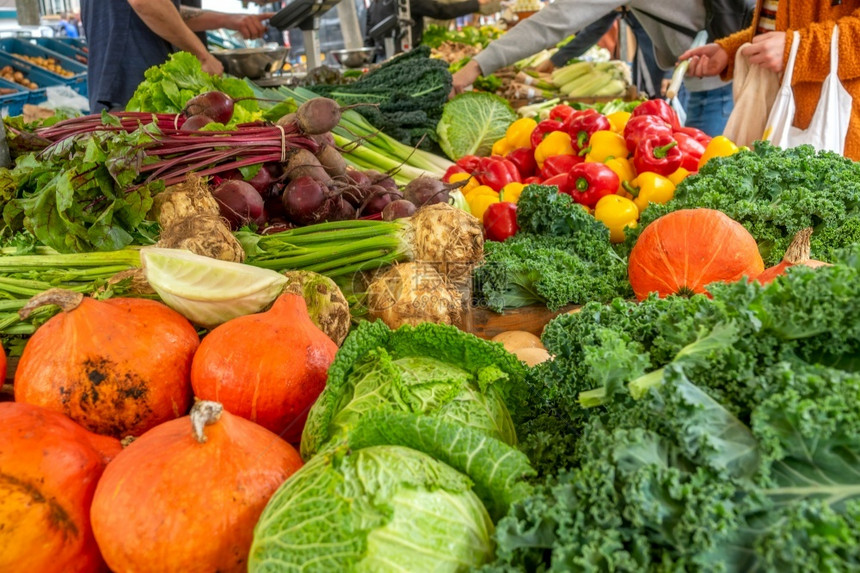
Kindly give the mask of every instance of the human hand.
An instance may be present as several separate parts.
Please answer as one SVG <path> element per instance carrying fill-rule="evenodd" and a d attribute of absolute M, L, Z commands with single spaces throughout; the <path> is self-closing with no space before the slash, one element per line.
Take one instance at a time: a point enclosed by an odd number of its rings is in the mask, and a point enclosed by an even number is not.
<path fill-rule="evenodd" d="M 205 56 L 200 59 L 201 63 L 201 67 L 204 72 L 214 75 L 219 75 L 223 74 L 224 70 L 222 63 L 211 54 L 207 52 Z"/>
<path fill-rule="evenodd" d="M 253 15 L 247 14 L 231 14 L 228 19 L 224 27 L 233 30 L 237 31 L 246 39 L 257 39 L 263 37 L 267 27 L 263 25 L 263 21 L 269 20 L 275 13 L 262 13 Z"/>
<path fill-rule="evenodd" d="M 547 73 L 552 72 L 555 68 L 553 63 L 549 58 L 534 68 L 536 72 L 543 73 Z"/>
<path fill-rule="evenodd" d="M 660 93 L 661 96 L 665 97 L 669 87 L 671 85 L 672 79 L 670 78 L 663 78 L 661 82 Z"/>
<path fill-rule="evenodd" d="M 700 47 L 688 50 L 679 56 L 679 61 L 690 60 L 687 74 L 694 77 L 713 76 L 717 75 L 724 71 L 728 65 L 728 54 L 723 48 L 713 42 Z"/>
<path fill-rule="evenodd" d="M 772 71 L 778 74 L 783 70 L 783 58 L 786 42 L 786 36 L 785 32 L 768 32 L 753 37 L 751 46 L 747 48 L 745 52 L 750 63 Z"/>
<path fill-rule="evenodd" d="M 470 60 L 466 65 L 453 75 L 453 84 L 451 93 L 449 95 L 449 99 L 462 92 L 474 82 L 482 73 L 480 66 L 475 60 Z"/>

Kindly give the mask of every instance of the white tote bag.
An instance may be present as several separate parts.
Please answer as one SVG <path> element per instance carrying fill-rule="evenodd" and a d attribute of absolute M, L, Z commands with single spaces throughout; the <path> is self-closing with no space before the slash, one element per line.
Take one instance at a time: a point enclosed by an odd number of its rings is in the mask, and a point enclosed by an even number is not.
<path fill-rule="evenodd" d="M 809 144 L 819 150 L 827 150 L 842 154 L 851 114 L 852 98 L 842 85 L 838 77 L 838 26 L 834 26 L 831 43 L 830 58 L 830 72 L 823 82 L 820 98 L 808 128 L 804 130 L 792 126 L 796 109 L 791 84 L 798 45 L 800 40 L 799 33 L 795 30 L 783 80 L 768 119 L 764 137 L 772 143 L 783 148 L 793 147 L 803 144 Z"/>

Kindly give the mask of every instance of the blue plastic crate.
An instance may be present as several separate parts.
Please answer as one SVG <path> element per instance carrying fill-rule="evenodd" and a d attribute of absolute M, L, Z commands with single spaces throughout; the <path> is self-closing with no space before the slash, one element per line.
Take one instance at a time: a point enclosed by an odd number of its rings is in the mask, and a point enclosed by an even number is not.
<path fill-rule="evenodd" d="M 31 91 L 16 83 L 5 80 L 0 77 L 0 87 L 5 88 L 15 89 L 16 93 L 0 96 L 0 110 L 5 109 L 10 116 L 19 115 L 23 113 L 23 108 L 24 104 L 28 103 L 31 95 Z"/>
<path fill-rule="evenodd" d="M 28 63 L 3 52 L 0 52 L 0 68 L 10 66 L 17 71 L 21 72 L 29 79 L 37 84 L 39 90 L 49 86 L 53 86 L 68 85 L 68 82 L 64 80 L 61 76 L 48 72 L 42 68 Z"/>
<path fill-rule="evenodd" d="M 86 66 L 48 49 L 17 38 L 2 38 L 0 42 L 0 50 L 12 57 L 17 61 L 36 67 L 59 80 L 50 85 L 70 85 L 76 92 L 86 95 Z M 28 61 L 14 56 L 17 54 L 35 57 L 54 58 L 60 66 L 75 74 L 70 77 L 65 77 L 29 63 Z"/>
<path fill-rule="evenodd" d="M 86 65 L 88 53 L 68 41 L 64 41 L 58 38 L 42 37 L 29 39 L 31 42 L 39 46 L 58 53 L 83 65 Z"/>
<path fill-rule="evenodd" d="M 43 89 L 31 90 L 29 93 L 28 104 L 37 105 L 41 104 L 47 101 L 47 96 L 46 89 L 42 88 Z"/>

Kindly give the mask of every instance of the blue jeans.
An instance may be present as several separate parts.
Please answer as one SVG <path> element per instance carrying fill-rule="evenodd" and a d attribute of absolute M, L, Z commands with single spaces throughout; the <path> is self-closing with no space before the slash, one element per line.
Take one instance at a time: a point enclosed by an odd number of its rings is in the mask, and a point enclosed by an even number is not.
<path fill-rule="evenodd" d="M 685 125 L 689 127 L 696 127 L 712 137 L 722 134 L 733 107 L 732 84 L 715 89 L 706 91 L 689 92 L 686 106 L 687 118 Z"/>

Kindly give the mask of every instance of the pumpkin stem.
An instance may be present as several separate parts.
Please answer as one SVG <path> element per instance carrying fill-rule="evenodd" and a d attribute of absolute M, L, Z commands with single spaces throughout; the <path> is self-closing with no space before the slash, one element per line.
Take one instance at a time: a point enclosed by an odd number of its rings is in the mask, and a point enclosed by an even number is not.
<path fill-rule="evenodd" d="M 82 303 L 84 296 L 82 293 L 75 292 L 58 288 L 52 288 L 30 298 L 26 305 L 17 312 L 22 320 L 26 320 L 32 312 L 41 307 L 48 305 L 56 305 L 60 307 L 63 312 L 69 312 L 75 309 Z"/>
<path fill-rule="evenodd" d="M 190 414 L 193 436 L 198 443 L 205 443 L 207 440 L 204 430 L 205 426 L 214 424 L 219 420 L 223 411 L 223 407 L 221 403 L 210 401 L 197 401 L 192 408 Z"/>
<path fill-rule="evenodd" d="M 676 295 L 686 298 L 690 298 L 696 294 L 694 290 L 687 286 L 683 286 L 677 291 Z"/>
<path fill-rule="evenodd" d="M 813 232 L 813 227 L 808 227 L 798 232 L 794 237 L 791 243 L 787 249 L 783 260 L 792 265 L 802 264 L 809 260 L 811 252 L 810 239 Z"/>

